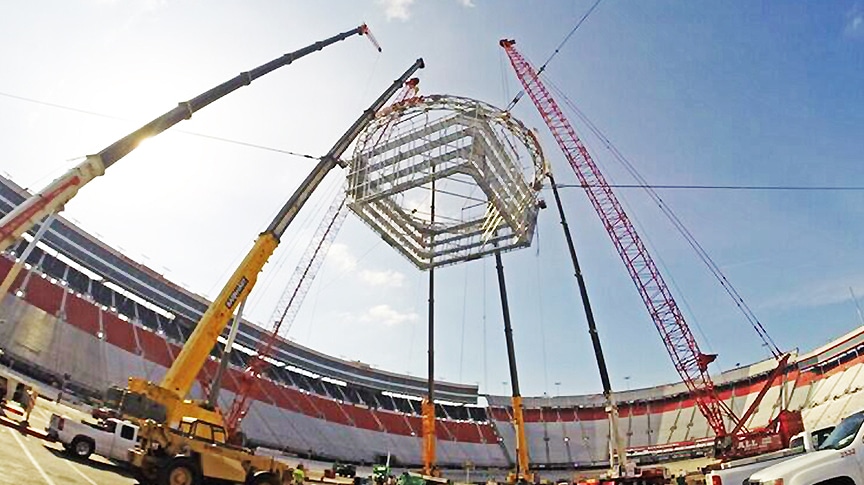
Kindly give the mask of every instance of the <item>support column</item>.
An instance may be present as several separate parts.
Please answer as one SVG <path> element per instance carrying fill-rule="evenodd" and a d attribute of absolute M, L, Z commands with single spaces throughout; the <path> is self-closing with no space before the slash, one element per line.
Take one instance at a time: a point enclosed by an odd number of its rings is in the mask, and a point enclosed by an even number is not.
<path fill-rule="evenodd" d="M 241 302 L 236 313 L 220 359 L 220 363 L 210 389 L 210 393 L 207 399 L 208 404 L 211 409 L 217 409 L 218 405 L 218 398 L 224 374 L 230 361 L 230 357 L 242 317 L 245 305 L 247 299 L 244 298 Z M 236 424 L 239 426 L 239 422 Z"/>

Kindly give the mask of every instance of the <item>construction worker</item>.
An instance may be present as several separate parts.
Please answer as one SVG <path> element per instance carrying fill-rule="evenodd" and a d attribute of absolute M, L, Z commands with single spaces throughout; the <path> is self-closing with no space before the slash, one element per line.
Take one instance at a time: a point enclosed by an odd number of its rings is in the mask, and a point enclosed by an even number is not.
<path fill-rule="evenodd" d="M 21 425 L 25 426 L 29 426 L 29 419 L 33 410 L 35 406 L 38 394 L 36 392 L 32 387 L 26 387 L 21 394 L 20 403 L 25 412 L 25 418 Z"/>
<path fill-rule="evenodd" d="M 293 481 L 294 485 L 304 485 L 306 475 L 305 473 L 304 466 L 302 463 L 297 465 L 293 472 Z"/>

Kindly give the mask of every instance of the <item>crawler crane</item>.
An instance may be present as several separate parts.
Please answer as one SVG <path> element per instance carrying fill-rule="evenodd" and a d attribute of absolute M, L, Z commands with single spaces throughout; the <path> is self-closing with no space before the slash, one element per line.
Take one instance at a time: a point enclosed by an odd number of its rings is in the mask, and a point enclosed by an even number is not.
<path fill-rule="evenodd" d="M 620 203 L 576 132 L 540 78 L 540 72 L 515 49 L 515 41 L 505 39 L 500 41 L 524 90 L 528 94 L 562 151 L 587 194 L 636 286 L 646 306 L 678 373 L 715 435 L 714 453 L 718 458 L 727 459 L 751 456 L 783 448 L 788 445 L 790 437 L 804 429 L 800 411 L 780 410 L 778 414 L 765 428 L 747 429 L 747 423 L 771 386 L 786 370 L 789 354 L 783 354 L 770 341 L 765 340 L 777 360 L 776 368 L 768 375 L 763 387 L 747 410 L 739 418 L 719 396 L 707 367 L 717 356 L 702 352 L 662 276 Z M 764 330 L 758 322 L 752 322 L 758 334 L 765 339 Z M 731 430 L 727 429 L 727 420 L 731 425 Z"/>

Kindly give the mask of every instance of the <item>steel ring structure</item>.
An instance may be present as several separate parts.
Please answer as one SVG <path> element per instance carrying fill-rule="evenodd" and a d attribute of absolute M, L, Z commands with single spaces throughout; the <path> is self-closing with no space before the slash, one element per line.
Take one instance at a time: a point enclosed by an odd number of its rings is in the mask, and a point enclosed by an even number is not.
<path fill-rule="evenodd" d="M 504 251 L 529 246 L 533 236 L 545 167 L 541 148 L 533 133 L 507 112 L 486 103 L 468 98 L 444 95 L 431 95 L 407 99 L 381 111 L 375 120 L 358 138 L 348 177 L 348 193 L 351 209 L 386 241 L 421 269 L 426 269 L 479 258 L 496 250 Z M 436 199 L 433 216 L 428 204 L 434 191 Z"/>

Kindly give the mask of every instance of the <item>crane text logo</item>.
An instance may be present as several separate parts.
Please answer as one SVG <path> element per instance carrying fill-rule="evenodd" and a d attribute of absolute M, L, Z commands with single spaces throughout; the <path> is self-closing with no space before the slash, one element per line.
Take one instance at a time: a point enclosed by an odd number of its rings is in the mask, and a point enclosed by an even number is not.
<path fill-rule="evenodd" d="M 233 308 L 241 292 L 244 290 L 248 283 L 248 279 L 244 276 L 240 280 L 237 285 L 229 296 L 226 302 L 226 307 L 229 309 Z"/>

